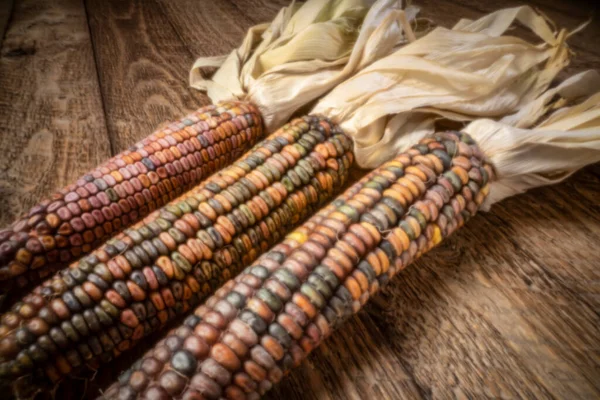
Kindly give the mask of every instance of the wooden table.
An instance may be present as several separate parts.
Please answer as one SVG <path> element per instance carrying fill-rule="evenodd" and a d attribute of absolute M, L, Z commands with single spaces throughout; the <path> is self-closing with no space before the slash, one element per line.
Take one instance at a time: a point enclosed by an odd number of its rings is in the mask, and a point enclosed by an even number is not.
<path fill-rule="evenodd" d="M 390 286 L 271 393 L 270 398 L 342 399 L 351 398 L 600 398 L 600 169 L 597 165 L 575 175 L 565 183 L 513 198 L 476 217 L 466 228 L 397 277 Z M 188 71 L 196 56 L 223 54 L 238 44 L 249 26 L 271 19 L 287 1 L 165 0 L 134 1 L 102 0 L 14 0 L 0 3 L 0 33 L 4 32 L 0 62 L 0 223 L 6 224 L 44 195 L 76 179 L 80 174 L 150 133 L 158 124 L 208 103 L 207 97 L 187 86 Z M 425 15 L 448 27 L 460 17 L 474 18 L 504 6 L 517 5 L 521 1 L 421 0 Z M 94 380 L 73 380 L 60 388 L 58 398 L 92 398 L 144 349 L 140 349 L 121 359 L 120 363 L 100 370 Z M 600 25 L 596 22 L 569 41 L 576 55 L 567 73 L 600 66 Z M 559 24 L 572 28 L 590 16 L 593 7 L 573 0 L 537 0 L 532 2 Z"/>

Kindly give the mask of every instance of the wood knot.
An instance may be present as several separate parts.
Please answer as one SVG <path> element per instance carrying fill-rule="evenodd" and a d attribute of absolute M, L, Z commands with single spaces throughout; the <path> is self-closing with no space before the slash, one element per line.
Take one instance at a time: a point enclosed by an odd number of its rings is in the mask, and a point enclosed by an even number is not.
<path fill-rule="evenodd" d="M 3 57 L 18 57 L 34 55 L 36 52 L 36 42 L 32 38 L 27 40 L 20 40 L 16 41 L 6 40 L 4 46 L 2 53 Z"/>

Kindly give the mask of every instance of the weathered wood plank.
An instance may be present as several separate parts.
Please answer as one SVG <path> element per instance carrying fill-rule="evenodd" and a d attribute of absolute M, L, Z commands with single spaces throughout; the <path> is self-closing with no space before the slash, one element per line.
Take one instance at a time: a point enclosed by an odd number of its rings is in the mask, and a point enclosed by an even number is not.
<path fill-rule="evenodd" d="M 84 6 L 79 0 L 24 0 L 15 2 L 10 24 L 5 35 L 0 60 L 0 153 L 0 225 L 7 223 L 53 190 L 75 180 L 81 174 L 109 156 L 109 145 Z"/>
<path fill-rule="evenodd" d="M 275 16 L 282 8 L 290 5 L 292 1 L 286 0 L 249 0 L 245 1 L 233 0 L 227 0 L 233 3 L 239 10 L 256 24 L 268 22 L 272 21 Z"/>
<path fill-rule="evenodd" d="M 217 2 L 209 0 L 182 0 L 178 1 L 158 0 L 161 7 L 184 44 L 193 55 L 194 59 L 201 56 L 210 56 L 226 54 L 240 45 L 247 31 L 251 26 L 261 23 L 271 21 L 282 7 L 287 6 L 290 2 L 283 0 L 275 1 L 251 0 L 244 2 L 225 0 Z"/>
<path fill-rule="evenodd" d="M 181 41 L 170 23 L 154 1 L 118 1 L 90 0 L 86 2 L 95 55 L 99 69 L 100 83 L 108 125 L 108 131 L 113 143 L 113 152 L 119 152 L 154 131 L 159 124 L 178 117 L 208 103 L 208 99 L 188 86 L 188 71 L 192 64 L 193 58 Z"/>
<path fill-rule="evenodd" d="M 247 30 L 254 22 L 247 14 L 243 13 L 233 4 L 228 1 L 215 2 L 208 0 L 197 1 L 193 0 L 170 1 L 166 0 L 159 0 L 160 7 L 167 17 L 183 43 L 192 55 L 194 60 L 201 56 L 213 56 L 228 53 L 240 44 Z M 191 63 L 186 69 L 191 69 Z"/>
<path fill-rule="evenodd" d="M 381 295 L 374 297 L 365 311 L 353 318 L 268 396 L 272 398 L 342 399 L 351 398 L 600 398 L 600 296 L 597 243 L 600 239 L 600 167 L 596 166 L 574 176 L 568 182 L 511 199 L 474 219 L 453 238 L 399 275 Z M 288 2 L 260 0 L 242 1 L 129 1 L 125 2 L 90 0 L 87 4 L 110 135 L 115 140 L 113 151 L 118 151 L 150 132 L 157 124 L 200 105 L 207 99 L 187 87 L 187 74 L 193 60 L 200 55 L 224 54 L 238 44 L 249 26 L 272 19 L 280 7 Z M 421 0 L 424 14 L 449 27 L 461 17 L 476 18 L 493 9 L 521 4 L 517 1 L 484 3 L 460 0 L 454 2 Z M 1 147 L 10 142 L 9 161 L 0 160 L 0 167 L 12 164 L 22 149 L 37 149 L 26 140 L 15 140 L 5 126 L 15 128 L 41 107 L 13 107 L 4 113 L 9 95 L 1 91 L 0 100 Z M 100 370 L 99 376 L 86 384 L 81 380 L 56 398 L 80 398 L 86 386 L 85 397 L 92 398 L 145 349 L 141 346 L 126 359 Z M 597 23 L 569 41 L 577 52 L 568 73 L 597 66 Z M 571 28 L 587 16 L 591 7 L 578 7 L 571 1 L 534 0 L 556 22 Z M 9 185 L 20 187 L 28 171 L 22 162 L 14 171 L 26 170 Z M 20 96 L 33 96 L 42 84 L 30 83 Z M 51 33 L 52 23 L 39 28 L 47 38 L 58 38 Z M 3 80 L 4 57 L 0 62 L 0 84 Z M 3 169 L 0 183 L 10 177 Z"/>

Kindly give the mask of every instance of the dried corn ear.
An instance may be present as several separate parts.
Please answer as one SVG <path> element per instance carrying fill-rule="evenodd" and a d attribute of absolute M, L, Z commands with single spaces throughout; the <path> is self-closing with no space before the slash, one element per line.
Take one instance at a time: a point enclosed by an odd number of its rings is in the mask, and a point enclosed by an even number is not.
<path fill-rule="evenodd" d="M 231 163 L 262 138 L 262 121 L 259 111 L 250 104 L 238 102 L 226 102 L 205 107 L 159 130 L 106 162 L 32 208 L 25 216 L 0 232 L 0 289 L 5 290 L 15 285 L 20 287 L 39 282 L 42 278 L 47 277 L 57 268 L 89 252 L 115 233 L 177 197 L 214 172 Z"/>
<path fill-rule="evenodd" d="M 307 224 L 291 233 L 283 243 L 275 247 L 221 288 L 189 317 L 123 375 L 105 394 L 105 398 L 191 399 L 202 398 L 259 398 L 304 358 L 343 321 L 356 312 L 396 273 L 443 240 L 476 213 L 487 194 L 493 171 L 476 145 L 466 134 L 447 132 L 428 138 L 379 168 L 357 187 L 351 189 Z"/>
<path fill-rule="evenodd" d="M 183 198 L 162 208 L 70 267 L 60 272 L 34 290 L 2 317 L 0 328 L 0 375 L 4 377 L 20 376 L 34 369 L 43 369 L 50 378 L 56 380 L 84 364 L 95 367 L 135 345 L 139 340 L 198 303 L 281 238 L 296 223 L 333 197 L 334 192 L 344 184 L 352 158 L 352 142 L 327 120 L 314 117 L 305 117 L 291 122 L 262 142 L 236 163 L 209 178 Z"/>

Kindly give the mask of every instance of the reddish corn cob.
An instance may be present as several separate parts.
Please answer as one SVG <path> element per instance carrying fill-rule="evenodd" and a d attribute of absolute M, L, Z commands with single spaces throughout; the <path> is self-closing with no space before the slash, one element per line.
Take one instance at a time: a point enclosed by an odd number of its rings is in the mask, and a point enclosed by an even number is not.
<path fill-rule="evenodd" d="M 84 364 L 94 367 L 113 358 L 197 303 L 272 245 L 296 223 L 326 201 L 344 184 L 352 158 L 352 142 L 327 120 L 305 116 L 285 126 L 231 166 L 212 176 L 180 200 L 164 207 L 69 268 L 60 272 L 37 288 L 2 317 L 0 328 L 0 377 L 14 377 L 24 375 L 33 370 L 43 370 L 50 379 L 56 380 Z"/>
<path fill-rule="evenodd" d="M 396 273 L 443 240 L 477 212 L 489 189 L 488 180 L 492 175 L 492 169 L 478 148 L 466 134 L 442 133 L 422 141 L 407 152 L 379 168 L 357 187 L 350 190 L 307 224 L 290 234 L 282 244 L 276 246 L 220 289 L 189 317 L 123 375 L 105 394 L 103 398 L 136 399 L 169 399 L 258 398 L 302 360 L 343 321 L 356 312 Z"/>
<path fill-rule="evenodd" d="M 114 233 L 143 217 L 188 190 L 210 174 L 229 164 L 247 150 L 262 137 L 262 120 L 259 112 L 253 105 L 237 102 L 227 102 L 201 108 L 192 114 L 159 130 L 103 164 L 32 208 L 25 216 L 0 232 L 0 291 L 16 285 L 22 287 L 48 276 L 57 268 L 87 253 Z"/>

